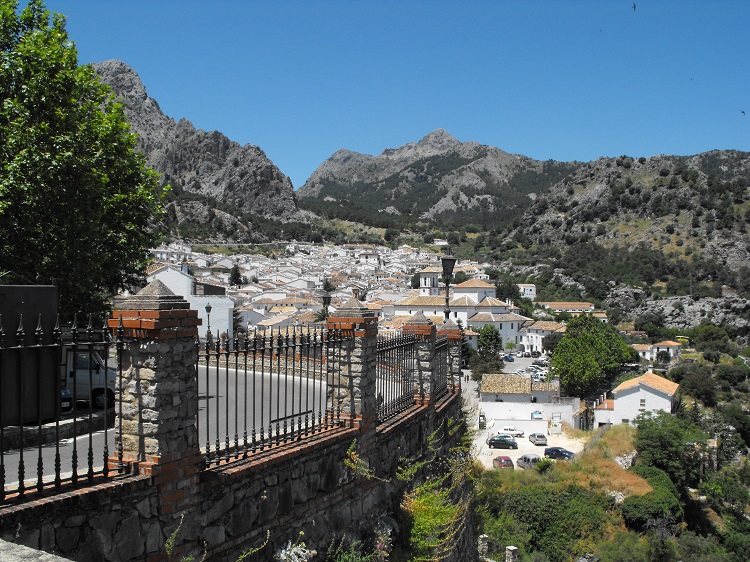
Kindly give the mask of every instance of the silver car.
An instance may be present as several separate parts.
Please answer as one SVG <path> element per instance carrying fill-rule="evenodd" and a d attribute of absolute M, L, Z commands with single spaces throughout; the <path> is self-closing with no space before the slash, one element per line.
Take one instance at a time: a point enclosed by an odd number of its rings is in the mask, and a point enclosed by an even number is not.
<path fill-rule="evenodd" d="M 529 435 L 529 441 L 535 445 L 540 446 L 545 446 L 548 444 L 546 436 L 542 433 L 533 433 Z"/>
<path fill-rule="evenodd" d="M 541 459 L 540 455 L 534 454 L 525 454 L 520 457 L 516 463 L 516 467 L 524 469 L 534 467 Z"/>

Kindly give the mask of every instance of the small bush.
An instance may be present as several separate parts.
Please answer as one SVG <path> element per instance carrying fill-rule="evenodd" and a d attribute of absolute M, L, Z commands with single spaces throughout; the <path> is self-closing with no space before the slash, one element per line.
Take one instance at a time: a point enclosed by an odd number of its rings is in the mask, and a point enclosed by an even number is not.
<path fill-rule="evenodd" d="M 663 488 L 655 488 L 653 492 L 640 496 L 631 496 L 625 499 L 621 506 L 621 513 L 628 528 L 637 531 L 644 531 L 649 519 L 656 519 L 671 516 L 678 520 L 682 519 L 683 512 L 678 498 L 668 490 Z"/>

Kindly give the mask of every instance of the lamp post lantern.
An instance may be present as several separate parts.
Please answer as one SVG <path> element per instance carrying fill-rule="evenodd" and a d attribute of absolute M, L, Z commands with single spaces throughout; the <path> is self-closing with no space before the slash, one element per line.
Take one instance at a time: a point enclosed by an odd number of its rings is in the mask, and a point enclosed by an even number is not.
<path fill-rule="evenodd" d="M 457 259 L 449 253 L 449 254 L 441 257 L 442 267 L 445 286 L 445 322 L 449 320 L 450 311 L 449 302 L 449 292 L 450 280 L 452 276 L 454 267 Z"/>
<path fill-rule="evenodd" d="M 321 295 L 325 317 L 328 318 L 329 312 L 329 307 L 331 303 L 332 297 L 330 292 L 324 290 Z"/>
<path fill-rule="evenodd" d="M 207 316 L 207 324 L 206 337 L 207 343 L 210 343 L 211 339 L 210 317 L 210 313 L 212 309 L 212 307 L 209 302 L 207 305 L 206 303 L 205 309 Z"/>

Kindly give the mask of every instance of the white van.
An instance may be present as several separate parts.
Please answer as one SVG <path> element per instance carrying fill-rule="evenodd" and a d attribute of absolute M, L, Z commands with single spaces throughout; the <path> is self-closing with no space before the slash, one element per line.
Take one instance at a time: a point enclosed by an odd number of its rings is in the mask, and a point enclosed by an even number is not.
<path fill-rule="evenodd" d="M 83 350 L 79 348 L 75 352 L 68 348 L 65 355 L 64 372 L 64 386 L 68 388 L 76 401 L 88 401 L 92 407 L 99 409 L 114 405 L 117 374 L 114 368 L 105 365 L 103 360 L 96 351 Z"/>

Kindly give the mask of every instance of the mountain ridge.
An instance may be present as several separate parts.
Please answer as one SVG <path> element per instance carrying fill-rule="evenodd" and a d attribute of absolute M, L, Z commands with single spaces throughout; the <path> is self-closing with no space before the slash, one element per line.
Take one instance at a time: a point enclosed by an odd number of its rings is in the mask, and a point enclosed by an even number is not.
<path fill-rule="evenodd" d="M 136 71 L 122 61 L 109 60 L 92 65 L 101 80 L 110 87 L 117 100 L 122 103 L 132 131 L 138 134 L 138 148 L 144 155 L 149 166 L 161 174 L 164 182 L 171 185 L 176 195 L 183 193 L 199 194 L 235 208 L 244 213 L 274 218 L 279 221 L 304 220 L 298 208 L 291 181 L 271 161 L 259 147 L 251 144 L 241 145 L 217 131 L 206 131 L 195 128 L 188 119 L 175 120 L 162 112 L 157 101 L 150 97 Z"/>

